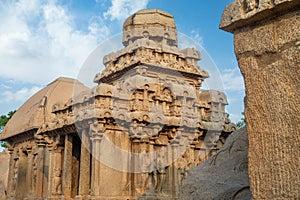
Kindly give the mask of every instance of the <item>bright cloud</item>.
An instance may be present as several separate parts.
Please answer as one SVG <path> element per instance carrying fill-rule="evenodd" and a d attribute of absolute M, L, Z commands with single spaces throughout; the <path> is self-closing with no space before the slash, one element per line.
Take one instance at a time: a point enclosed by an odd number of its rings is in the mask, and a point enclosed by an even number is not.
<path fill-rule="evenodd" d="M 104 13 L 104 17 L 113 20 L 122 20 L 124 19 L 135 12 L 142 9 L 146 8 L 150 0 L 111 0 L 111 6 L 108 10 L 108 11 Z"/>
<path fill-rule="evenodd" d="M 203 40 L 202 38 L 197 31 L 193 30 L 194 31 L 191 31 L 189 35 L 184 34 L 180 32 L 178 34 L 178 45 L 179 49 L 192 48 L 194 48 L 200 51 L 203 49 Z"/>
<path fill-rule="evenodd" d="M 7 91 L 3 92 L 1 96 L 2 102 L 20 101 L 23 102 L 25 101 L 31 96 L 41 89 L 40 87 L 34 86 L 30 88 L 25 88 L 25 87 L 15 92 Z"/>
<path fill-rule="evenodd" d="M 109 30 L 101 18 L 91 21 L 88 25 L 88 31 L 84 32 L 76 29 L 76 24 L 72 15 L 66 7 L 62 6 L 56 1 L 52 1 L 46 2 L 38 0 L 22 0 L 18 1 L 5 1 L 0 3 L 0 15 L 1 19 L 0 30 L 0 78 L 9 79 L 13 79 L 19 81 L 24 81 L 36 84 L 45 84 L 60 76 L 68 76 L 75 77 L 85 59 L 96 46 L 110 34 Z"/>
<path fill-rule="evenodd" d="M 204 45 L 203 37 L 200 35 L 198 30 L 192 30 L 190 34 L 190 35 L 192 39 L 193 40 L 199 45 L 203 47 Z"/>
<path fill-rule="evenodd" d="M 239 71 L 237 67 L 236 68 L 232 68 L 224 70 L 224 71 L 221 75 L 222 80 L 224 85 L 224 89 L 227 91 L 232 91 L 243 92 L 245 87 L 244 88 L 244 83 L 243 78 Z"/>

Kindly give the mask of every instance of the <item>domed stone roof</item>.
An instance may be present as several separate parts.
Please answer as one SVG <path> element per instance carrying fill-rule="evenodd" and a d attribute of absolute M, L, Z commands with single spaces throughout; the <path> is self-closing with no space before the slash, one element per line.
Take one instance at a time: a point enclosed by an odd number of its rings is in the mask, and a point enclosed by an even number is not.
<path fill-rule="evenodd" d="M 175 24 L 173 15 L 170 14 L 164 11 L 153 9 L 146 9 L 139 11 L 127 18 L 123 25 L 123 42 L 124 46 L 128 46 L 132 42 L 138 39 L 146 37 L 153 41 L 160 42 L 165 39 L 167 44 L 171 46 L 177 46 L 177 32 Z"/>
<path fill-rule="evenodd" d="M 39 91 L 26 101 L 17 111 L 9 121 L 0 135 L 0 139 L 7 139 L 11 137 L 30 130 L 37 129 L 50 120 L 54 115 L 52 112 L 52 107 L 54 103 L 61 102 L 65 102 L 73 96 L 74 91 L 74 87 L 76 87 L 76 93 L 78 93 L 90 89 L 81 83 L 74 79 L 62 77 L 60 77 Z"/>

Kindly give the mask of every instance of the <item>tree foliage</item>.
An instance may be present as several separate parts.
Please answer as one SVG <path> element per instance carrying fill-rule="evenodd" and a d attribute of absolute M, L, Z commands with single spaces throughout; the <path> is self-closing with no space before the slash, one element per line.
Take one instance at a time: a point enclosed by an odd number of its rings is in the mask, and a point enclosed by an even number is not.
<path fill-rule="evenodd" d="M 240 121 L 237 122 L 236 125 L 238 128 L 242 128 L 246 126 L 246 120 L 245 122 L 244 112 L 241 113 L 243 116 Z"/>
<path fill-rule="evenodd" d="M 1 134 L 4 128 L 7 123 L 11 118 L 16 111 L 15 109 L 14 111 L 10 111 L 7 115 L 1 115 L 0 118 L 0 134 Z M 1 142 L 1 147 L 7 148 L 5 147 L 7 147 L 5 142 Z"/>

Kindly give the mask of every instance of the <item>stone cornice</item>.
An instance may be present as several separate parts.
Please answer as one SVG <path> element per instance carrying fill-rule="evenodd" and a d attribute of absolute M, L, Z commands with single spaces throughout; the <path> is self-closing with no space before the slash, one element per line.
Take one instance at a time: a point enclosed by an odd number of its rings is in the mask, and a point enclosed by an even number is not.
<path fill-rule="evenodd" d="M 20 141 L 27 140 L 33 138 L 33 135 L 37 132 L 38 128 L 33 128 L 35 129 L 31 129 L 27 131 L 20 133 L 21 134 L 10 136 L 12 137 L 2 138 L 0 137 L 0 140 L 7 141 L 11 143 L 15 143 Z M 1 136 L 1 133 L 0 135 Z"/>
<path fill-rule="evenodd" d="M 254 24 L 258 21 L 269 20 L 270 18 L 274 18 L 274 16 L 279 16 L 291 11 L 292 10 L 299 9 L 300 4 L 300 0 L 237 0 L 232 3 L 225 8 L 220 25 L 220 28 L 226 31 L 234 33 L 234 31 L 246 26 L 250 26 Z"/>
<path fill-rule="evenodd" d="M 94 81 L 95 83 L 104 82 L 116 73 L 130 67 L 142 64 L 146 64 L 156 66 L 173 70 L 180 72 L 185 72 L 189 73 L 196 74 L 205 78 L 209 77 L 208 73 L 200 68 L 197 63 L 198 60 L 200 60 L 200 54 L 196 49 L 190 48 L 184 49 L 180 51 L 177 47 L 170 46 L 159 43 L 156 43 L 146 38 L 143 38 L 138 40 L 126 47 L 119 51 L 110 54 L 104 57 L 103 62 L 106 67 L 103 72 L 95 75 Z"/>

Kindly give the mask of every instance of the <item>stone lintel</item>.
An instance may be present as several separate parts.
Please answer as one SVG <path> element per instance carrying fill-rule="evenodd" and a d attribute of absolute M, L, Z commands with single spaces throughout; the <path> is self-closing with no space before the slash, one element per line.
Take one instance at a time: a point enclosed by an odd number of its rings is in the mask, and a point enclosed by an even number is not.
<path fill-rule="evenodd" d="M 259 21 L 269 20 L 275 16 L 279 16 L 283 15 L 288 12 L 299 9 L 300 4 L 300 0 L 236 0 L 225 8 L 220 24 L 220 28 L 228 32 L 234 32 L 246 26 L 250 26 L 255 24 Z"/>

